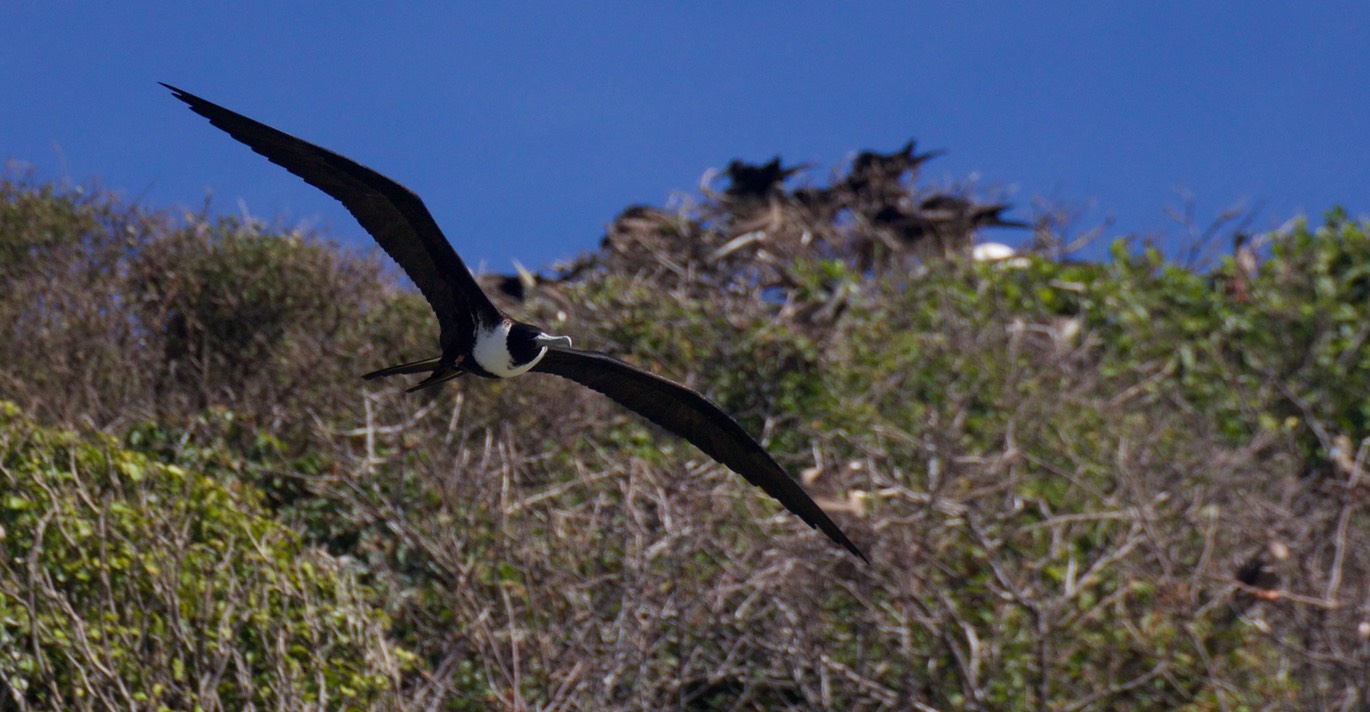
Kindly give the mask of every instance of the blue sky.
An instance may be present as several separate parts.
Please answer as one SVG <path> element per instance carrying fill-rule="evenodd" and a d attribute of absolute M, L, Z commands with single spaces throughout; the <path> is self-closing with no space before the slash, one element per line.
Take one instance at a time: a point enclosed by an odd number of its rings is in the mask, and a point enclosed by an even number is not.
<path fill-rule="evenodd" d="M 201 206 L 210 191 L 214 210 L 321 226 L 347 245 L 370 246 L 363 232 L 336 203 L 215 130 L 155 84 L 165 81 L 366 163 L 418 191 L 469 265 L 506 272 L 514 258 L 533 268 L 595 248 L 604 226 L 629 203 L 664 204 L 674 191 L 694 192 L 701 173 L 735 158 L 816 163 L 815 180 L 858 149 L 893 150 L 910 138 L 949 153 L 926 166 L 924 182 L 951 184 L 972 181 L 1017 204 L 1011 216 L 1031 220 L 1035 197 L 1091 206 L 1081 225 L 1113 220 L 1107 234 L 1179 235 L 1166 212 L 1191 194 L 1201 223 L 1232 205 L 1262 206 L 1252 227 L 1266 230 L 1303 211 L 1317 219 L 1335 203 L 1358 215 L 1370 212 L 1370 3 L 1091 2 L 745 3 L 304 3 L 11 3 L 0 26 L 0 157 L 29 163 L 39 179 L 93 180 L 152 207 Z"/>

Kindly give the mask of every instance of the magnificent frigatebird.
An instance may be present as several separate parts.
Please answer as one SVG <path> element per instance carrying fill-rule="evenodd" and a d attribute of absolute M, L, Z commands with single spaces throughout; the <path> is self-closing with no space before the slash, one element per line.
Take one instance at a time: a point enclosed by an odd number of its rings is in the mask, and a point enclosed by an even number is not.
<path fill-rule="evenodd" d="M 781 184 L 791 176 L 805 170 L 805 165 L 782 167 L 780 157 L 776 156 L 764 165 L 754 165 L 735 159 L 725 168 L 725 173 L 730 179 L 730 184 L 724 194 L 735 199 L 763 199 L 779 191 Z"/>
<path fill-rule="evenodd" d="M 341 202 L 418 287 L 439 319 L 441 356 L 390 367 L 364 375 L 366 379 L 402 374 L 430 374 L 410 391 L 439 384 L 469 372 L 486 378 L 507 378 L 533 371 L 561 376 L 599 392 L 689 442 L 766 492 L 796 515 L 863 560 L 869 560 L 773 458 L 716 404 L 700 393 L 602 353 L 571 348 L 570 337 L 549 335 L 537 327 L 508 318 L 487 298 L 417 194 L 368 167 L 163 83 L 179 99 L 232 137 Z"/>
<path fill-rule="evenodd" d="M 915 153 L 916 141 L 911 139 L 900 149 L 885 155 L 871 150 L 861 151 L 853 160 L 844 184 L 853 192 L 860 194 L 872 191 L 882 195 L 889 193 L 891 188 L 900 193 L 901 183 L 906 173 L 915 171 L 926 161 L 942 155 L 943 151 L 932 151 L 919 154 Z"/>

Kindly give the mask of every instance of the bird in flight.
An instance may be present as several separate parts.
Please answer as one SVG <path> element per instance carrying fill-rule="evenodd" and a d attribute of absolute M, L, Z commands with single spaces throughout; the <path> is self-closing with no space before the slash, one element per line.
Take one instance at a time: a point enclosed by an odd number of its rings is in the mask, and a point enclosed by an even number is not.
<path fill-rule="evenodd" d="M 409 391 L 435 386 L 469 372 L 485 378 L 511 378 L 531 371 L 556 375 L 593 389 L 668 431 L 682 437 L 771 496 L 798 517 L 865 562 L 869 560 L 781 466 L 731 417 L 701 393 L 602 353 L 572 348 L 570 337 L 550 335 L 538 327 L 512 319 L 499 310 L 482 291 L 417 194 L 385 176 L 350 159 L 270 127 L 177 88 L 163 83 L 181 101 L 238 141 L 339 201 L 413 281 L 438 317 L 442 353 L 438 357 L 389 367 L 362 376 L 367 379 L 404 374 L 429 374 Z"/>

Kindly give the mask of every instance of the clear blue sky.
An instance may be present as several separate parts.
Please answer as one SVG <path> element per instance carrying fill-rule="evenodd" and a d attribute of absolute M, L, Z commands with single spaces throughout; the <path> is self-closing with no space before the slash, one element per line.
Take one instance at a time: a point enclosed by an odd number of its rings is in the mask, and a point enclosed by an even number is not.
<path fill-rule="evenodd" d="M 1034 196 L 1094 205 L 1089 220 L 1115 219 L 1109 234 L 1177 232 L 1164 210 L 1192 193 L 1201 221 L 1236 203 L 1265 205 L 1253 227 L 1267 230 L 1300 211 L 1317 218 L 1336 202 L 1358 215 L 1370 212 L 1370 2 L 1089 2 L 438 3 L 430 2 L 9 3 L 0 15 L 0 157 L 30 163 L 40 179 L 94 180 L 151 206 L 200 206 L 211 190 L 214 210 L 237 213 L 240 199 L 255 216 L 321 225 L 346 244 L 370 245 L 363 232 L 337 204 L 209 126 L 155 84 L 163 80 L 366 163 L 418 191 L 469 264 L 505 272 L 514 258 L 534 268 L 592 248 L 617 211 L 635 202 L 663 205 L 673 191 L 693 191 L 702 172 L 733 159 L 815 161 L 819 179 L 855 149 L 895 149 L 910 137 L 949 154 L 928 165 L 924 179 L 949 183 L 974 179 L 1019 205 L 1011 216 L 1030 220 Z"/>

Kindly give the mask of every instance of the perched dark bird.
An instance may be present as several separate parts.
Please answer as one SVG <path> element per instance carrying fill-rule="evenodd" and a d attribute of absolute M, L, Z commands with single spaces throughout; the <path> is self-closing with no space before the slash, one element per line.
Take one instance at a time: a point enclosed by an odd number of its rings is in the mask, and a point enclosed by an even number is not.
<path fill-rule="evenodd" d="M 529 297 L 531 292 L 546 282 L 553 281 L 531 272 L 515 261 L 516 273 L 511 275 L 483 275 L 482 280 L 486 285 L 514 302 L 523 302 Z"/>
<path fill-rule="evenodd" d="M 791 176 L 805 169 L 805 165 L 782 167 L 780 157 L 776 156 L 771 161 L 759 166 L 736 160 L 731 161 L 725 170 L 725 174 L 729 177 L 730 183 L 724 194 L 733 199 L 766 198 L 779 191 L 781 184 Z"/>
<path fill-rule="evenodd" d="M 1256 555 L 1247 560 L 1239 569 L 1236 575 L 1236 579 L 1243 584 L 1264 591 L 1274 591 L 1279 586 L 1279 577 L 1270 562 L 1260 555 Z"/>
<path fill-rule="evenodd" d="M 925 198 L 914 209 L 903 203 L 887 205 L 872 214 L 869 220 L 874 227 L 887 231 L 906 247 L 911 247 L 924 257 L 949 257 L 970 252 L 975 232 L 982 227 L 1031 227 L 1028 223 L 1004 219 L 1000 214 L 1010 207 L 1002 204 L 978 204 L 958 196 L 938 194 Z"/>
<path fill-rule="evenodd" d="M 622 211 L 609 226 L 600 244 L 602 248 L 621 251 L 631 247 L 632 243 L 657 242 L 663 239 L 689 232 L 690 225 L 682 225 L 680 219 L 668 212 L 648 205 L 632 205 Z"/>
<path fill-rule="evenodd" d="M 523 277 L 523 275 L 497 275 L 494 285 L 498 291 L 510 299 L 517 302 L 523 302 L 527 297 L 530 285 Z"/>
<path fill-rule="evenodd" d="M 898 205 L 889 205 L 882 208 L 871 216 L 870 220 L 873 225 L 891 230 L 896 236 L 906 243 L 913 243 L 920 240 L 935 229 L 933 222 L 915 211 L 910 211 Z"/>
<path fill-rule="evenodd" d="M 800 518 L 861 559 L 867 558 L 760 445 L 714 403 L 699 393 L 604 354 L 572 348 L 570 337 L 549 335 L 537 327 L 508 318 L 487 298 L 417 195 L 401 185 L 345 157 L 289 135 L 176 88 L 162 84 L 196 112 L 240 142 L 341 202 L 414 282 L 434 310 L 441 328 L 441 356 L 382 369 L 363 376 L 368 379 L 399 374 L 428 373 L 428 377 L 410 390 L 433 386 L 468 372 L 487 378 L 508 378 L 532 371 L 554 374 L 594 389 L 691 443 L 768 493 Z"/>
<path fill-rule="evenodd" d="M 623 233 L 667 232 L 674 229 L 674 217 L 668 212 L 651 206 L 638 204 L 627 207 L 616 217 L 612 227 L 612 232 Z"/>
<path fill-rule="evenodd" d="M 1240 592 L 1239 601 L 1243 606 L 1248 605 L 1255 600 L 1274 601 L 1281 599 L 1280 582 L 1280 569 L 1284 567 L 1290 555 L 1289 547 L 1280 541 L 1272 541 L 1261 551 L 1251 556 L 1241 565 L 1236 574 L 1236 580 L 1249 588 Z"/>
<path fill-rule="evenodd" d="M 978 204 L 961 197 L 948 195 L 934 195 L 922 201 L 919 206 L 919 212 L 922 217 L 935 223 L 953 225 L 960 229 L 971 231 L 983 227 L 997 227 L 1030 228 L 1030 223 L 1004 219 L 1001 214 L 1012 206 L 1004 204 Z"/>
<path fill-rule="evenodd" d="M 878 192 L 886 192 L 891 187 L 898 189 L 905 173 L 916 170 L 926 161 L 942 154 L 942 151 L 933 151 L 921 154 L 915 154 L 916 142 L 911 139 L 904 147 L 887 155 L 868 150 L 860 152 L 853 160 L 845 182 L 846 186 L 858 194 L 876 188 Z"/>

